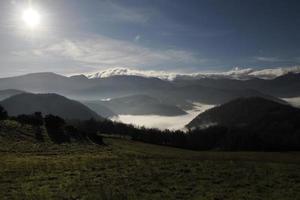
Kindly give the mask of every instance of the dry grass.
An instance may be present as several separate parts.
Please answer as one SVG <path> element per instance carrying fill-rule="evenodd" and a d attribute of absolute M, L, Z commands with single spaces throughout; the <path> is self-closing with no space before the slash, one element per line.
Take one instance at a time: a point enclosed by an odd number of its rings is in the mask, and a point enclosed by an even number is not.
<path fill-rule="evenodd" d="M 263 199 L 281 200 L 286 199 L 295 200 L 300 198 L 300 153 L 266 153 L 244 152 L 198 152 L 146 144 L 121 139 L 105 138 L 106 146 L 68 144 L 70 145 L 36 144 L 21 142 L 16 145 L 12 143 L 1 144 L 0 151 L 0 199 L 150 199 L 202 199 L 206 200 Z"/>

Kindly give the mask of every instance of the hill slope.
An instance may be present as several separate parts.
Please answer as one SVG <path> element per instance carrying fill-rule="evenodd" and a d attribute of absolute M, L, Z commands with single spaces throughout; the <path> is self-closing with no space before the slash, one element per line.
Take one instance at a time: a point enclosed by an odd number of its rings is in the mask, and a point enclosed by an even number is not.
<path fill-rule="evenodd" d="M 0 93 L 0 101 L 10 97 L 18 94 L 25 93 L 24 91 L 12 89 L 8 89 L 6 90 L 1 90 Z"/>
<path fill-rule="evenodd" d="M 76 101 L 68 99 L 62 96 L 55 94 L 35 94 L 25 93 L 23 94 L 15 95 L 1 102 L 0 103 L 7 111 L 9 115 L 14 116 L 22 114 L 31 114 L 35 112 L 41 112 L 45 115 L 50 114 L 56 115 L 66 119 L 89 119 L 91 118 L 100 119 L 102 118 L 93 111 L 82 104 Z"/>
<path fill-rule="evenodd" d="M 213 124 L 216 124 L 224 126 L 250 126 L 254 127 L 265 126 L 265 127 L 275 123 L 288 123 L 297 124 L 297 119 L 299 122 L 300 116 L 300 109 L 295 108 L 291 106 L 282 104 L 269 100 L 263 98 L 255 97 L 250 98 L 240 98 L 229 102 L 225 104 L 211 109 L 199 115 L 186 126 L 190 128 L 203 127 Z"/>
<path fill-rule="evenodd" d="M 139 115 L 154 115 L 173 116 L 187 114 L 182 110 L 176 106 L 167 104 L 159 101 L 158 99 L 151 97 L 147 95 L 131 95 L 133 96 L 129 96 L 118 98 L 113 99 L 109 101 L 104 101 L 98 102 L 101 104 L 109 108 L 114 112 L 118 114 Z"/>
<path fill-rule="evenodd" d="M 7 145 L 7 143 L 1 143 L 0 148 L 0 171 L 1 175 L 0 182 L 0 199 L 113 199 L 118 200 L 122 199 L 165 200 L 183 199 L 228 200 L 253 199 L 294 200 L 300 195 L 299 185 L 300 175 L 299 165 L 300 159 L 299 153 L 229 152 L 196 152 L 124 140 L 108 138 L 104 140 L 107 146 L 85 145 L 57 145 L 53 146 L 37 145 Z"/>
<path fill-rule="evenodd" d="M 116 113 L 111 110 L 111 109 L 104 105 L 102 101 L 83 101 L 82 103 L 94 111 L 101 116 L 107 118 L 109 118 L 117 115 Z"/>

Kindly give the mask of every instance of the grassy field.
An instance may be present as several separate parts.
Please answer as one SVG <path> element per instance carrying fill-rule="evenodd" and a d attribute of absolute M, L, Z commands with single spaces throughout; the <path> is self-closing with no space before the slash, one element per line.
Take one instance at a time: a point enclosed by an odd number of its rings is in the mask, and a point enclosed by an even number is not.
<path fill-rule="evenodd" d="M 22 142 L 9 144 L 0 144 L 0 199 L 128 199 L 169 199 L 230 200 L 240 199 L 251 200 L 265 199 L 274 200 L 295 200 L 300 199 L 300 153 L 266 153 L 244 152 L 198 152 L 158 146 L 135 142 L 123 139 L 105 138 L 106 146 L 86 145 L 71 144 L 67 145 L 35 144 Z"/>

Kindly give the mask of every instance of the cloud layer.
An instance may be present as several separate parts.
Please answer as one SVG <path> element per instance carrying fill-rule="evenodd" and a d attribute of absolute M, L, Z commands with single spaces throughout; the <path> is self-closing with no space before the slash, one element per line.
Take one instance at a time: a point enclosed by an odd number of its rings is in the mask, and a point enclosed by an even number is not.
<path fill-rule="evenodd" d="M 124 123 L 136 125 L 134 126 L 143 126 L 149 128 L 157 128 L 162 130 L 166 129 L 175 130 L 185 130 L 185 125 L 187 124 L 197 116 L 201 113 L 213 107 L 214 107 L 214 105 L 210 105 L 198 103 L 194 103 L 194 109 L 192 110 L 187 111 L 187 115 L 175 116 L 171 116 L 147 115 L 120 115 L 116 118 L 111 119 L 113 120 L 120 121 Z"/>

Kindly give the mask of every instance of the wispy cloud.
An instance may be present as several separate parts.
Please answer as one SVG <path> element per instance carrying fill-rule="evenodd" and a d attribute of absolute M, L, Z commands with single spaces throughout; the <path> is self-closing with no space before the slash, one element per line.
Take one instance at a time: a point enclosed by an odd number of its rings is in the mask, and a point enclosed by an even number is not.
<path fill-rule="evenodd" d="M 118 40 L 102 36 L 95 36 L 88 39 L 66 39 L 53 44 L 45 45 L 39 48 L 36 48 L 30 51 L 20 52 L 13 52 L 21 56 L 27 56 L 30 54 L 45 59 L 48 57 L 62 58 L 81 63 L 84 65 L 92 65 L 96 67 L 126 66 L 139 67 L 165 65 L 173 65 L 175 64 L 185 66 L 183 65 L 199 64 L 205 62 L 206 60 L 200 58 L 192 52 L 178 49 L 154 49 L 141 46 L 134 42 L 130 42 L 121 40 Z"/>
<path fill-rule="evenodd" d="M 139 34 L 135 36 L 134 40 L 135 42 L 139 42 L 141 38 L 141 36 Z"/>
<path fill-rule="evenodd" d="M 300 63 L 300 56 L 293 59 L 295 60 L 295 61 Z"/>
<path fill-rule="evenodd" d="M 146 23 L 149 18 L 149 16 L 144 13 L 141 12 L 133 9 L 128 8 L 130 7 L 121 6 L 120 4 L 116 4 L 110 3 L 111 8 L 114 13 L 113 17 L 117 20 L 132 22 L 137 23 Z"/>
<path fill-rule="evenodd" d="M 257 61 L 266 62 L 282 62 L 286 60 L 282 59 L 281 59 L 277 57 L 268 57 L 258 56 L 253 58 Z"/>
<path fill-rule="evenodd" d="M 138 24 L 143 24 L 147 22 L 151 17 L 153 12 L 157 12 L 158 11 L 151 10 L 150 11 L 148 7 L 146 11 L 145 9 L 147 8 L 140 8 L 140 9 L 127 6 L 124 5 L 120 3 L 118 3 L 111 1 L 103 1 L 98 3 L 102 6 L 102 8 L 98 15 L 101 19 L 102 20 L 108 20 L 106 21 L 121 23 L 126 22 Z"/>

